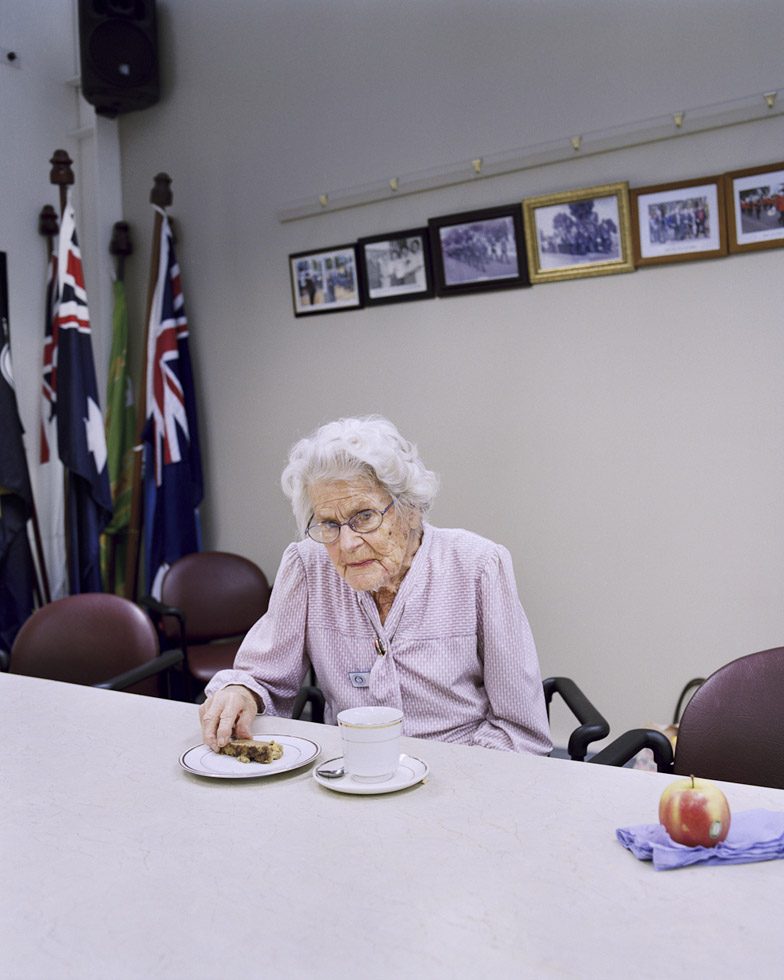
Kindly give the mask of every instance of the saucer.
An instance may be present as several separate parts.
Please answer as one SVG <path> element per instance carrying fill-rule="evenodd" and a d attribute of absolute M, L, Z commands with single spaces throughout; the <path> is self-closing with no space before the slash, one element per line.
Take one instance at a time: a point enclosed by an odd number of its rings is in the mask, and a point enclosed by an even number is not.
<path fill-rule="evenodd" d="M 425 762 L 417 758 L 405 754 L 401 754 L 397 771 L 385 780 L 380 782 L 370 783 L 359 781 L 350 775 L 346 774 L 338 778 L 323 778 L 314 768 L 313 777 L 320 785 L 337 792 L 360 795 L 370 795 L 394 792 L 407 788 L 423 781 L 429 773 L 429 767 Z M 333 768 L 338 768 L 343 761 L 343 757 L 336 757 L 320 764 L 325 768 L 331 764 Z"/>

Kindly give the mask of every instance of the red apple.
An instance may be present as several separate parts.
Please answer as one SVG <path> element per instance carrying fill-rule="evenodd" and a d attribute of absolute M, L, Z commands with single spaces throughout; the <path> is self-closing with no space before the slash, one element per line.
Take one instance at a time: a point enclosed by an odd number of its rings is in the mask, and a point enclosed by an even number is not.
<path fill-rule="evenodd" d="M 659 805 L 659 820 L 673 841 L 688 846 L 712 847 L 726 839 L 730 826 L 730 809 L 726 798 L 722 791 L 711 781 L 690 777 L 669 783 L 662 794 Z"/>

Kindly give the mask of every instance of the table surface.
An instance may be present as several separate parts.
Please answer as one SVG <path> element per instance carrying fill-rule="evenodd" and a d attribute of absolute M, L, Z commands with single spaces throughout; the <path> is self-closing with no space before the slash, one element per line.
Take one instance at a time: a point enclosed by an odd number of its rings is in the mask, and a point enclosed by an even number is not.
<path fill-rule="evenodd" d="M 1 866 L 0 974 L 8 978 L 47 977 L 413 977 L 781 977 L 784 973 L 784 861 L 659 872 L 630 855 L 615 839 L 615 827 L 654 822 L 666 776 L 406 738 L 402 750 L 428 761 L 431 771 L 426 783 L 389 795 L 349 796 L 321 787 L 312 777 L 312 768 L 250 781 L 209 779 L 186 773 L 178 763 L 182 751 L 201 741 L 196 706 L 0 673 Z M 321 760 L 339 754 L 339 734 L 334 727 L 259 716 L 254 730 L 304 735 L 322 745 Z M 784 809 L 784 791 L 722 783 L 733 809 Z"/>

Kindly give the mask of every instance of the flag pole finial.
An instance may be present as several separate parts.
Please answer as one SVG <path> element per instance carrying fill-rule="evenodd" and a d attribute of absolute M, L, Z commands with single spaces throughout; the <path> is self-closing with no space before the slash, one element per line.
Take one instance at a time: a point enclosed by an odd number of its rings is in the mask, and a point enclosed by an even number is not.
<path fill-rule="evenodd" d="M 133 247 L 128 223 L 124 221 L 119 221 L 114 223 L 112 236 L 109 248 L 111 255 L 126 256 L 133 253 Z"/>
<path fill-rule="evenodd" d="M 50 183 L 60 187 L 60 207 L 62 215 L 65 207 L 67 192 L 67 187 L 74 184 L 74 174 L 71 166 L 73 162 L 68 153 L 62 149 L 57 149 L 50 160 L 52 167 L 50 171 Z"/>
<path fill-rule="evenodd" d="M 38 230 L 41 235 L 50 239 L 58 235 L 59 229 L 57 216 L 54 207 L 48 204 L 43 206 L 39 215 Z"/>
<path fill-rule="evenodd" d="M 124 266 L 125 258 L 133 253 L 133 247 L 128 223 L 124 221 L 119 221 L 114 223 L 109 248 L 110 253 L 117 257 L 117 280 L 122 281 L 124 277 Z"/>
<path fill-rule="evenodd" d="M 170 206 L 173 200 L 173 195 L 171 189 L 171 178 L 167 173 L 161 172 L 156 175 L 154 179 L 154 185 L 150 193 L 150 202 L 154 205 L 163 208 Z"/>

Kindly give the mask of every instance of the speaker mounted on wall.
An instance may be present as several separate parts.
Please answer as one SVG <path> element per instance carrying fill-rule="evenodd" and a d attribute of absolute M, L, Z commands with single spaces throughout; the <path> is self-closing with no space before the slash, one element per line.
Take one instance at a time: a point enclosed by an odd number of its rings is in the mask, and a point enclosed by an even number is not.
<path fill-rule="evenodd" d="M 98 114 L 113 118 L 120 114 L 147 108 L 159 100 L 159 81 L 155 0 L 78 0 L 79 25 L 81 90 L 85 100 L 94 106 Z"/>

